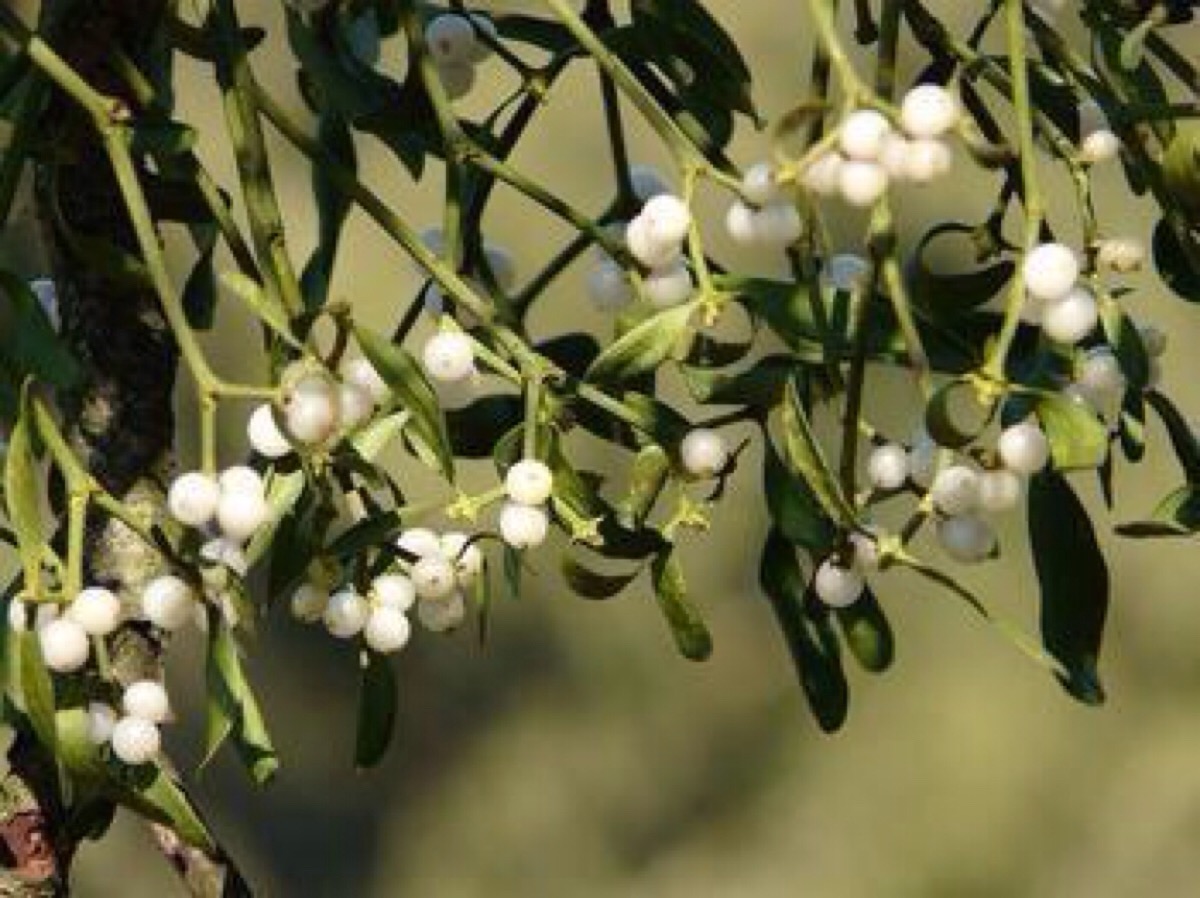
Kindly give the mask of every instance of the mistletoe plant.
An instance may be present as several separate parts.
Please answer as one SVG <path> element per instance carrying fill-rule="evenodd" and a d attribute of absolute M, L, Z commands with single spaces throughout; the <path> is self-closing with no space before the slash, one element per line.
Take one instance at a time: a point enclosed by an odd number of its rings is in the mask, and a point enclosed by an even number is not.
<path fill-rule="evenodd" d="M 1093 174 L 1120 168 L 1131 192 L 1152 197 L 1162 217 L 1149 242 L 1164 289 L 1200 301 L 1200 133 L 1192 123 L 1200 74 L 1170 35 L 1195 3 L 1092 0 L 1071 7 L 1087 27 L 1084 47 L 1063 38 L 1061 3 L 997 0 L 967 4 L 973 27 L 962 37 L 919 0 L 803 3 L 814 48 L 807 91 L 767 128 L 752 101 L 749 69 L 734 41 L 700 0 L 540 1 L 528 15 L 403 0 L 291 0 L 286 33 L 308 115 L 298 119 L 253 74 L 261 30 L 242 25 L 235 0 L 43 0 L 34 18 L 0 6 L 0 103 L 9 126 L 0 169 L 0 221 L 11 223 L 19 184 L 31 174 L 49 271 L 35 282 L 1 271 L 0 411 L 7 434 L 3 501 L 17 573 L 5 593 L 3 718 L 13 732 L 0 826 L 7 849 L 5 894 L 61 893 L 79 842 L 102 835 L 118 805 L 142 814 L 196 893 L 249 893 L 162 751 L 159 728 L 173 716 L 162 676 L 173 633 L 192 626 L 207 632 L 207 757 L 230 743 L 257 782 L 274 776 L 279 760 L 242 659 L 255 628 L 295 626 L 279 608 L 343 641 L 363 672 L 355 764 L 370 767 L 387 749 L 395 714 L 394 658 L 411 639 L 485 622 L 552 550 L 570 589 L 588 599 L 652 592 L 680 653 L 707 658 L 713 641 L 690 594 L 678 547 L 703 531 L 736 466 L 754 458 L 771 522 L 758 573 L 818 724 L 835 731 L 848 713 L 843 652 L 874 673 L 891 664 L 888 577 L 905 568 L 966 603 L 1086 703 L 1103 700 L 1097 669 L 1110 576 L 1079 489 L 1095 484 L 1111 509 L 1116 469 L 1145 455 L 1147 408 L 1165 424 L 1184 482 L 1145 519 L 1116 528 L 1131 537 L 1187 535 L 1199 528 L 1200 442 L 1157 383 L 1166 336 L 1139 317 L 1128 275 L 1148 261 L 1141 237 L 1110 230 L 1093 209 Z M 509 159 L 570 69 L 591 73 L 613 173 L 610 203 L 583 209 Z M 364 212 L 427 279 L 393 329 L 380 333 L 331 288 L 335 266 L 351 267 L 340 238 L 352 207 Z M 1024 505 L 1037 577 L 1041 638 L 1023 634 L 956 579 L 960 568 L 999 554 L 994 518 Z M 218 185 L 196 150 L 196 131 L 173 115 L 173 64 L 183 55 L 210 67 L 219 85 L 239 182 Z M 996 195 L 982 221 L 944 220 L 915 242 L 898 239 L 894 211 L 907 193 L 975 167 Z M 516 192 L 568 226 L 572 237 L 526 273 L 484 230 L 489 205 L 499 190 Z M 309 160 L 320 232 L 312 255 L 298 260 L 278 201 L 265 134 L 270 128 Z M 356 149 L 380 142 L 413 177 L 441 179 L 442 219 L 424 230 L 358 176 Z M 217 371 L 197 334 L 212 328 L 217 299 L 244 304 L 261 324 L 261 378 L 236 383 Z M 866 375 L 876 365 L 910 373 L 915 426 L 899 433 L 872 424 Z M 538 333 L 530 313 L 554 293 L 588 297 L 612 322 L 602 333 Z M 180 365 L 199 408 L 198 470 L 175 470 L 174 378 Z M 776 253 L 785 277 L 735 271 L 717 257 L 710 235 L 722 227 L 732 243 Z M 630 162 L 623 121 L 632 114 L 649 127 L 674 165 L 666 174 Z M 464 117 L 455 101 L 502 73 L 516 87 L 482 119 Z M 218 413 L 232 406 L 245 422 L 251 457 L 218 459 Z M 160 234 L 180 223 L 195 249 L 190 275 L 173 278 Z M 441 496 L 411 496 L 396 468 L 408 454 L 446 483 Z M 480 494 L 456 486 L 456 461 L 492 458 L 497 475 Z M 586 436 L 606 442 L 621 472 L 605 479 L 577 463 Z M 726 151 L 738 125 L 761 132 L 762 159 L 740 168 Z M 860 251 L 835 250 L 828 217 L 856 211 Z M 1043 186 L 1052 167 L 1067 174 L 1072 198 L 1051 216 Z M 948 242 L 972 247 L 973 263 L 950 270 L 931 261 Z M 701 221 L 696 200 L 702 190 L 725 196 L 724 221 Z M 901 48 L 923 60 L 913 83 L 897 83 Z M 431 339 L 413 346 L 423 316 L 436 323 Z M 756 435 L 745 455 L 729 429 Z M 542 548 L 556 529 L 566 548 Z"/>

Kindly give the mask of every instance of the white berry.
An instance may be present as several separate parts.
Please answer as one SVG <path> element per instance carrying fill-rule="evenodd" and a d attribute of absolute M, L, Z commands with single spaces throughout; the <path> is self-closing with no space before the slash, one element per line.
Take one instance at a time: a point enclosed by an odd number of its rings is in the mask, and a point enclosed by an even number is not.
<path fill-rule="evenodd" d="M 936 531 L 939 541 L 946 552 L 952 559 L 965 563 L 975 563 L 983 560 L 991 554 L 995 547 L 996 539 L 994 530 L 988 522 L 973 514 L 967 514 L 945 518 L 937 523 Z"/>
<path fill-rule="evenodd" d="M 900 119 L 903 129 L 914 138 L 938 138 L 943 136 L 954 128 L 958 121 L 960 113 L 958 104 L 954 96 L 942 86 L 934 84 L 921 84 L 906 92 L 901 104 Z"/>
<path fill-rule="evenodd" d="M 943 141 L 935 139 L 918 139 L 909 142 L 905 149 L 904 176 L 906 180 L 919 185 L 927 184 L 947 174 L 952 166 L 953 157 L 950 149 Z"/>
<path fill-rule="evenodd" d="M 172 516 L 181 523 L 193 527 L 202 527 L 215 516 L 221 493 L 219 486 L 215 478 L 199 472 L 190 472 L 177 477 L 171 485 L 168 495 L 168 508 Z"/>
<path fill-rule="evenodd" d="M 351 430 L 368 421 L 374 412 L 375 402 L 371 394 L 364 388 L 355 384 L 343 382 L 338 389 L 341 426 L 347 430 Z"/>
<path fill-rule="evenodd" d="M 1117 158 L 1120 154 L 1121 142 L 1118 136 L 1111 130 L 1104 128 L 1088 134 L 1081 139 L 1079 150 L 1079 154 L 1082 161 L 1091 165 L 1100 164 Z"/>
<path fill-rule="evenodd" d="M 979 485 L 976 471 L 964 465 L 952 465 L 937 472 L 930 490 L 934 501 L 939 510 L 948 515 L 960 515 L 973 510 L 977 507 Z"/>
<path fill-rule="evenodd" d="M 483 554 L 478 545 L 471 541 L 467 534 L 456 532 L 448 532 L 441 536 L 441 552 L 455 567 L 458 582 L 460 586 L 467 586 L 482 573 L 484 562 Z"/>
<path fill-rule="evenodd" d="M 818 567 L 813 584 L 815 594 L 824 604 L 837 608 L 847 607 L 859 599 L 865 589 L 865 582 L 861 573 L 853 568 L 842 567 L 831 559 L 827 559 Z"/>
<path fill-rule="evenodd" d="M 141 680 L 132 683 L 125 689 L 122 699 L 122 706 L 125 714 L 155 723 L 162 723 L 170 717 L 170 707 L 167 692 L 161 684 L 152 680 Z"/>
<path fill-rule="evenodd" d="M 881 553 L 880 540 L 883 534 L 878 528 L 870 527 L 871 533 L 852 532 L 849 539 L 853 549 L 853 559 L 854 567 L 863 573 L 878 570 L 882 560 Z"/>
<path fill-rule="evenodd" d="M 425 369 L 434 380 L 442 382 L 458 382 L 470 378 L 475 372 L 474 348 L 470 338 L 467 334 L 457 331 L 440 331 L 429 339 L 423 350 L 423 361 Z"/>
<path fill-rule="evenodd" d="M 371 595 L 377 606 L 392 608 L 402 613 L 408 611 L 416 601 L 416 591 L 410 579 L 402 574 L 385 574 L 373 579 L 371 586 Z"/>
<path fill-rule="evenodd" d="M 258 406 L 252 413 L 247 422 L 247 433 L 251 449 L 268 459 L 277 459 L 288 455 L 292 450 L 292 446 L 276 423 L 272 407 L 268 402 Z"/>
<path fill-rule="evenodd" d="M 46 664 L 50 669 L 60 673 L 67 673 L 79 670 L 87 661 L 90 654 L 90 645 L 87 633 L 79 623 L 67 617 L 63 617 L 49 622 L 38 631 L 42 653 Z"/>
<path fill-rule="evenodd" d="M 923 487 L 928 487 L 934 478 L 939 447 L 922 427 L 914 436 L 909 451 L 909 458 L 908 462 L 910 475 L 914 482 Z"/>
<path fill-rule="evenodd" d="M 646 221 L 647 235 L 653 241 L 660 244 L 680 244 L 686 236 L 691 224 L 691 214 L 686 204 L 679 198 L 670 194 L 660 194 L 649 199 L 643 207 L 638 217 Z"/>
<path fill-rule="evenodd" d="M 421 601 L 417 606 L 417 617 L 423 627 L 432 632 L 445 632 L 453 629 L 460 625 L 465 617 L 466 611 L 466 603 L 461 593 L 454 593 L 444 599 Z"/>
<path fill-rule="evenodd" d="M 1022 480 L 1017 474 L 1007 469 L 1002 468 L 981 472 L 979 484 L 979 504 L 981 509 L 991 512 L 1000 512 L 1009 510 L 1019 503 L 1022 493 Z"/>
<path fill-rule="evenodd" d="M 399 549 L 419 559 L 424 557 L 440 555 L 441 550 L 441 543 L 437 534 L 426 528 L 411 528 L 402 532 L 398 538 L 396 544 Z"/>
<path fill-rule="evenodd" d="M 87 707 L 87 716 L 86 729 L 88 741 L 94 745 L 102 745 L 110 741 L 117 718 L 114 709 L 108 704 L 101 702 L 90 702 Z"/>
<path fill-rule="evenodd" d="M 342 375 L 345 382 L 354 384 L 364 389 L 369 393 L 376 404 L 383 405 L 390 397 L 391 393 L 390 388 L 372 364 L 365 357 L 348 360 L 342 367 Z"/>
<path fill-rule="evenodd" d="M 861 208 L 872 206 L 886 192 L 889 181 L 886 170 L 876 162 L 849 160 L 841 165 L 839 175 L 839 189 L 842 197 L 849 205 Z"/>
<path fill-rule="evenodd" d="M 878 158 L 885 139 L 892 129 L 887 119 L 878 111 L 870 109 L 863 109 L 850 113 L 842 123 L 839 135 L 839 144 L 842 153 L 851 160 L 873 161 Z"/>
<path fill-rule="evenodd" d="M 456 588 L 457 580 L 453 565 L 439 554 L 423 557 L 412 566 L 410 577 L 417 596 L 423 599 L 435 599 L 442 598 L 449 594 Z"/>
<path fill-rule="evenodd" d="M 512 465 L 505 474 L 505 488 L 507 496 L 513 501 L 528 505 L 541 505 L 549 499 L 553 486 L 553 474 L 545 463 L 535 459 L 524 459 Z"/>
<path fill-rule="evenodd" d="M 112 591 L 99 587 L 90 587 L 81 591 L 67 609 L 66 616 L 77 623 L 88 635 L 103 636 L 112 633 L 120 624 L 122 617 L 122 608 L 120 600 Z"/>
<path fill-rule="evenodd" d="M 270 516 L 270 508 L 264 496 L 260 492 L 240 491 L 223 493 L 219 502 L 217 512 L 217 522 L 224 536 L 235 542 L 243 542 L 251 538 L 267 521 Z"/>
<path fill-rule="evenodd" d="M 1088 351 L 1078 365 L 1075 376 L 1076 382 L 1084 391 L 1090 401 L 1094 404 L 1101 404 L 1096 400 L 1103 400 L 1124 393 L 1126 386 L 1126 381 L 1119 362 L 1111 348 L 1106 346 L 1099 346 Z"/>
<path fill-rule="evenodd" d="M 758 240 L 769 246 L 785 247 L 795 242 L 803 233 L 803 224 L 798 211 L 789 200 L 776 200 L 766 204 L 757 212 L 754 222 L 754 231 Z"/>
<path fill-rule="evenodd" d="M 615 312 L 626 306 L 632 300 L 633 290 L 624 268 L 611 259 L 602 259 L 588 273 L 586 283 L 587 294 L 596 310 L 606 313 Z"/>
<path fill-rule="evenodd" d="M 477 39 L 471 23 L 466 17 L 454 14 L 443 14 L 435 17 L 427 24 L 424 34 L 430 53 L 439 64 L 458 64 L 471 62 Z"/>
<path fill-rule="evenodd" d="M 315 623 L 323 618 L 330 599 L 329 592 L 313 583 L 303 583 L 294 592 L 290 601 L 290 609 L 293 616 L 298 620 L 305 623 Z"/>
<path fill-rule="evenodd" d="M 752 246 L 760 241 L 757 225 L 757 210 L 742 200 L 736 200 L 727 211 L 725 219 L 725 228 L 731 239 L 736 245 L 748 247 Z"/>
<path fill-rule="evenodd" d="M 547 537 L 549 528 L 548 514 L 543 507 L 531 506 L 513 502 L 506 502 L 501 510 L 498 519 L 498 526 L 502 540 L 512 548 L 519 549 L 535 548 L 543 543 Z"/>
<path fill-rule="evenodd" d="M 143 590 L 141 598 L 141 608 L 143 616 L 154 625 L 162 630 L 171 631 L 179 629 L 189 621 L 193 610 L 194 596 L 192 589 L 185 581 L 173 575 L 163 575 L 150 581 Z"/>
<path fill-rule="evenodd" d="M 293 391 L 286 404 L 284 418 L 286 429 L 292 438 L 303 444 L 314 445 L 325 442 L 335 433 L 339 424 L 339 412 L 336 393 L 332 385 L 322 377 L 310 377 L 301 381 Z"/>
<path fill-rule="evenodd" d="M 841 170 L 844 164 L 844 160 L 837 152 L 825 152 L 813 160 L 803 171 L 801 175 L 802 182 L 809 191 L 821 196 L 830 196 L 840 191 L 841 179 Z"/>
<path fill-rule="evenodd" d="M 338 638 L 347 639 L 357 635 L 365 625 L 370 609 L 364 598 L 352 589 L 343 589 L 330 596 L 323 615 L 325 625 L 330 634 Z"/>
<path fill-rule="evenodd" d="M 647 218 L 643 215 L 639 215 L 630 222 L 625 231 L 625 239 L 627 248 L 637 261 L 650 268 L 660 267 L 674 261 L 680 254 L 680 241 L 666 241 L 655 235 Z"/>
<path fill-rule="evenodd" d="M 751 203 L 757 206 L 762 206 L 774 200 L 778 194 L 774 168 L 769 162 L 759 162 L 748 168 L 742 177 L 742 194 Z"/>
<path fill-rule="evenodd" d="M 643 288 L 647 298 L 656 307 L 668 307 L 680 304 L 690 298 L 694 291 L 691 274 L 684 261 L 680 258 L 673 262 L 650 271 L 643 280 Z"/>
<path fill-rule="evenodd" d="M 723 471 L 729 461 L 729 448 L 723 436 L 717 431 L 706 428 L 695 428 L 686 435 L 680 446 L 680 458 L 686 471 L 693 476 L 703 478 L 710 478 Z"/>
<path fill-rule="evenodd" d="M 1048 302 L 1042 312 L 1041 326 L 1044 333 L 1051 339 L 1064 344 L 1074 344 L 1088 336 L 1095 328 L 1099 319 L 1099 310 L 1094 296 L 1084 287 L 1075 287 L 1062 299 Z"/>
<path fill-rule="evenodd" d="M 873 487 L 883 490 L 893 490 L 902 487 L 908 478 L 909 470 L 909 454 L 903 446 L 895 443 L 888 443 L 874 448 L 867 460 L 867 477 Z"/>
<path fill-rule="evenodd" d="M 111 743 L 113 752 L 117 759 L 130 766 L 138 766 L 151 761 L 158 752 L 161 745 L 161 737 L 158 727 L 153 722 L 137 717 L 124 717 L 116 722 L 111 734 Z"/>
<path fill-rule="evenodd" d="M 1004 429 L 998 438 L 997 448 L 1000 459 L 1006 468 L 1020 475 L 1032 475 L 1042 470 L 1050 459 L 1050 447 L 1046 435 L 1036 423 L 1026 421 Z"/>
<path fill-rule="evenodd" d="M 404 613 L 394 607 L 382 606 L 371 611 L 364 630 L 363 636 L 368 647 L 379 653 L 394 653 L 403 648 L 411 637 L 411 625 Z"/>
<path fill-rule="evenodd" d="M 261 475 L 255 469 L 242 465 L 236 465 L 226 469 L 219 475 L 218 482 L 223 494 L 240 493 L 257 495 L 261 496 L 265 495 L 265 485 Z"/>
<path fill-rule="evenodd" d="M 1074 287 L 1080 272 L 1079 261 L 1071 249 L 1059 243 L 1048 243 L 1035 246 L 1026 256 L 1023 266 L 1023 277 L 1026 288 L 1035 298 L 1047 301 L 1063 299 Z"/>

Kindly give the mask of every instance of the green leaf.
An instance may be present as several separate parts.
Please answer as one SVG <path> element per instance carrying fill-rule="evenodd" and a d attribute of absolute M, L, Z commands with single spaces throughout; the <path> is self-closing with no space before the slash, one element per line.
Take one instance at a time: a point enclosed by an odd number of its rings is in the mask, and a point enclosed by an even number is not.
<path fill-rule="evenodd" d="M 1099 468 L 1104 462 L 1109 452 L 1109 434 L 1106 426 L 1097 416 L 1090 404 L 1075 400 L 1056 392 L 1038 392 L 1035 409 L 1041 425 L 1049 440 L 1053 465 L 1056 470 L 1064 471 Z"/>
<path fill-rule="evenodd" d="M 667 623 L 680 653 L 689 660 L 702 661 L 710 657 L 713 647 L 712 638 L 697 609 L 688 599 L 686 581 L 682 566 L 672 550 L 667 550 L 655 556 L 651 568 L 655 594 L 660 608 Z"/>
<path fill-rule="evenodd" d="M 301 287 L 307 309 L 311 311 L 321 308 L 326 302 L 345 220 L 351 207 L 351 202 L 344 192 L 337 189 L 327 174 L 327 166 L 314 162 L 312 173 L 313 191 L 316 202 L 319 223 L 318 242 L 302 273 Z M 318 136 L 325 149 L 349 172 L 357 171 L 357 159 L 352 135 L 342 119 L 332 112 L 319 116 Z"/>
<path fill-rule="evenodd" d="M 849 705 L 849 690 L 843 669 L 836 639 L 826 623 L 812 618 L 805 611 L 806 585 L 792 545 L 775 529 L 767 537 L 760 564 L 759 579 L 761 587 L 769 600 L 793 661 L 803 691 L 811 711 L 823 731 L 829 733 L 839 730 L 845 721 Z"/>
<path fill-rule="evenodd" d="M 143 765 L 145 769 L 125 771 L 121 781 L 111 786 L 113 797 L 123 805 L 141 814 L 168 826 L 187 844 L 208 852 L 215 851 L 215 846 L 206 826 L 174 776 L 157 764 Z"/>
<path fill-rule="evenodd" d="M 634 327 L 606 348 L 587 370 L 585 379 L 595 382 L 622 382 L 654 370 L 674 354 L 692 331 L 691 320 L 698 306 L 694 301 L 657 313 Z"/>
<path fill-rule="evenodd" d="M 947 222 L 934 227 L 925 234 L 914 252 L 910 276 L 912 296 L 916 304 L 928 314 L 936 318 L 955 318 L 969 313 L 983 305 L 996 295 L 1010 280 L 1015 269 L 1014 262 L 1007 260 L 999 261 L 985 267 L 952 272 L 937 270 L 928 259 L 933 244 L 945 242 L 941 239 L 949 235 L 958 235 L 974 241 L 977 228 L 956 222 Z"/>
<path fill-rule="evenodd" d="M 839 526 L 847 529 L 854 523 L 855 515 L 825 459 L 821 448 L 812 430 L 793 381 L 788 384 L 784 400 L 780 405 L 780 418 L 784 441 L 783 459 L 789 469 L 806 483 L 821 505 L 827 515 Z"/>
<path fill-rule="evenodd" d="M 41 513 L 41 473 L 34 454 L 28 403 L 22 403 L 22 412 L 11 432 L 5 457 L 4 496 L 8 518 L 15 532 L 24 576 L 24 589 L 36 598 L 41 594 L 41 556 L 47 540 Z"/>
<path fill-rule="evenodd" d="M 393 666 L 387 656 L 368 651 L 363 653 L 361 661 L 362 675 L 359 704 L 355 751 L 355 767 L 361 770 L 373 767 L 383 758 L 393 738 L 397 715 L 398 695 Z"/>
<path fill-rule="evenodd" d="M 67 390 L 77 387 L 82 375 L 80 365 L 54 327 L 32 291 L 24 281 L 8 272 L 0 270 L 0 289 L 6 301 L 0 312 L 0 358 L 19 383 L 27 377 Z"/>
<path fill-rule="evenodd" d="M 996 411 L 996 405 L 986 407 L 980 404 L 977 389 L 965 379 L 955 379 L 940 387 L 929 400 L 925 413 L 925 426 L 928 433 L 938 445 L 953 449 L 958 449 L 968 445 L 976 439 L 990 423 Z"/>
<path fill-rule="evenodd" d="M 1200 243 L 1188 236 L 1186 244 L 1164 218 L 1155 228 L 1152 241 L 1152 249 L 1158 274 L 1171 290 L 1181 298 L 1190 302 L 1200 302 L 1200 269 L 1193 260 L 1200 257 Z"/>
<path fill-rule="evenodd" d="M 291 324 L 284 309 L 273 301 L 267 291 L 255 281 L 241 272 L 228 271 L 220 273 L 220 283 L 244 303 L 256 317 L 289 345 L 296 349 L 302 349 L 301 345 L 292 332 Z"/>
<path fill-rule="evenodd" d="M 659 444 L 651 443 L 642 448 L 635 457 L 631 472 L 628 490 L 617 507 L 617 517 L 623 526 L 634 528 L 642 526 L 658 498 L 670 475 L 671 463 L 667 453 Z"/>
<path fill-rule="evenodd" d="M 1123 536 L 1135 538 L 1170 537 L 1190 536 L 1200 529 L 1200 486 L 1186 485 L 1175 490 L 1161 501 L 1148 519 L 1118 525 L 1117 532 Z"/>
<path fill-rule="evenodd" d="M 795 357 L 780 354 L 768 356 L 758 360 L 744 370 L 735 374 L 687 365 L 682 369 L 693 397 L 699 402 L 706 404 L 729 405 L 743 405 L 762 408 L 777 404 L 788 380 L 796 375 L 798 367 Z"/>
<path fill-rule="evenodd" d="M 792 474 L 784 464 L 771 441 L 766 439 L 764 447 L 763 484 L 768 509 L 774 525 L 789 542 L 817 551 L 826 551 L 831 547 L 836 535 L 836 528 L 805 480 Z"/>
<path fill-rule="evenodd" d="M 454 463 L 445 419 L 435 393 L 418 364 L 405 349 L 386 340 L 367 328 L 355 325 L 355 336 L 368 360 L 393 391 L 401 407 L 411 414 L 411 433 L 423 443 L 437 461 L 437 467 L 447 479 L 452 480 L 454 475 Z"/>
<path fill-rule="evenodd" d="M 211 613 L 209 623 L 208 654 L 206 672 L 208 695 L 208 732 L 205 756 L 210 759 L 225 738 L 232 737 L 237 750 L 253 779 L 260 784 L 269 781 L 278 770 L 279 762 L 257 702 L 242 669 L 239 649 L 232 633 L 216 613 Z"/>
<path fill-rule="evenodd" d="M 615 597 L 631 584 L 640 572 L 640 568 L 628 573 L 616 574 L 606 574 L 597 572 L 585 566 L 568 555 L 562 557 L 562 574 L 569 588 L 577 595 L 586 599 L 603 600 Z"/>
<path fill-rule="evenodd" d="M 19 634 L 18 642 L 21 697 L 25 712 L 39 741 L 53 753 L 56 749 L 57 737 L 55 715 L 55 699 L 53 681 L 43 659 L 38 635 L 33 630 Z M 30 615 L 35 609 L 28 608 Z"/>
<path fill-rule="evenodd" d="M 892 630 L 880 604 L 868 585 L 859 599 L 847 607 L 836 609 L 835 615 L 848 648 L 865 670 L 875 673 L 883 672 L 891 666 L 894 656 L 894 638 Z"/>
<path fill-rule="evenodd" d="M 1087 512 L 1065 479 L 1053 473 L 1044 473 L 1032 479 L 1029 486 L 1028 519 L 1034 562 L 1041 590 L 1041 628 L 1044 646 L 1065 666 L 1067 675 L 1059 678 L 1070 695 L 1088 704 L 1103 703 L 1104 694 L 1097 672 L 1098 659 L 1109 600 L 1109 574 Z"/>
<path fill-rule="evenodd" d="M 523 416 L 523 401 L 517 396 L 493 395 L 479 398 L 463 408 L 447 410 L 446 419 L 454 455 L 459 458 L 489 458 L 500 439 L 521 423 Z"/>
<path fill-rule="evenodd" d="M 1189 484 L 1200 484 L 1200 444 L 1190 423 L 1166 395 L 1155 390 L 1145 392 L 1146 402 L 1153 408 L 1165 427 L 1186 480 Z"/>
<path fill-rule="evenodd" d="M 139 120 L 133 127 L 130 149 L 136 155 L 172 156 L 187 153 L 195 147 L 198 136 L 194 128 L 183 123 L 164 119 Z"/>

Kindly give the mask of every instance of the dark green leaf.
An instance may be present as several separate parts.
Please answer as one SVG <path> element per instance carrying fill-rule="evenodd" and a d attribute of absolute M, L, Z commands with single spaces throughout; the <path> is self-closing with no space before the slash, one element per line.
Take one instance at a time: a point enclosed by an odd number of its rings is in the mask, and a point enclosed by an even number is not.
<path fill-rule="evenodd" d="M 788 384 L 785 397 L 780 406 L 780 423 L 784 440 L 783 460 L 788 468 L 806 483 L 830 519 L 843 528 L 853 525 L 855 515 L 825 459 L 823 452 L 810 426 L 807 415 L 802 406 L 793 381 Z"/>
<path fill-rule="evenodd" d="M 360 693 L 355 753 L 355 765 L 359 770 L 373 768 L 384 756 L 393 738 L 397 714 L 398 695 L 393 667 L 387 656 L 368 651 L 362 654 L 362 681 Z"/>
<path fill-rule="evenodd" d="M 1107 427 L 1097 416 L 1090 404 L 1075 400 L 1058 392 L 1044 392 L 1037 395 L 1036 414 L 1049 440 L 1053 465 L 1056 470 L 1094 469 L 1100 467 L 1107 457 L 1109 448 L 1109 435 Z"/>
<path fill-rule="evenodd" d="M 206 756 L 210 758 L 225 738 L 230 736 L 249 773 L 257 783 L 263 783 L 272 778 L 279 766 L 278 756 L 272 744 L 256 699 L 242 669 L 239 649 L 233 635 L 216 612 L 209 615 L 208 657 L 206 670 L 209 721 Z"/>
<path fill-rule="evenodd" d="M 616 574 L 606 574 L 595 571 L 585 566 L 568 555 L 564 555 L 562 561 L 562 574 L 569 588 L 577 595 L 585 599 L 602 600 L 613 598 L 623 591 L 640 574 L 640 568 L 628 573 Z"/>
<path fill-rule="evenodd" d="M 772 442 L 767 440 L 764 447 L 763 473 L 766 502 L 774 525 L 789 542 L 817 551 L 826 551 L 831 547 L 836 534 L 836 528 L 805 480 L 789 471 L 780 458 Z"/>
<path fill-rule="evenodd" d="M 671 549 L 655 556 L 652 566 L 653 584 L 659 607 L 670 629 L 678 649 L 685 658 L 695 661 L 706 660 L 711 654 L 713 645 L 711 636 L 697 609 L 688 599 L 686 582 L 682 566 Z"/>
<path fill-rule="evenodd" d="M 694 302 L 670 308 L 651 316 L 634 327 L 603 350 L 586 372 L 586 378 L 591 381 L 619 383 L 652 371 L 678 351 L 681 344 L 692 330 L 691 320 L 696 309 Z"/>
<path fill-rule="evenodd" d="M 668 479 L 671 468 L 670 459 L 664 448 L 652 442 L 640 450 L 634 460 L 630 476 L 630 483 L 626 494 L 617 507 L 618 518 L 624 526 L 631 528 L 640 527 L 648 516 Z"/>
<path fill-rule="evenodd" d="M 865 670 L 876 673 L 883 672 L 891 666 L 894 656 L 894 638 L 892 630 L 882 608 L 869 585 L 859 599 L 849 606 L 837 609 L 835 615 L 842 631 L 844 640 L 851 652 Z"/>
<path fill-rule="evenodd" d="M 27 377 L 65 389 L 71 389 L 78 385 L 82 373 L 79 364 L 57 332 L 31 289 L 23 280 L 5 271 L 0 271 L 0 288 L 6 301 L 0 315 L 0 357 L 17 381 L 23 381 Z"/>

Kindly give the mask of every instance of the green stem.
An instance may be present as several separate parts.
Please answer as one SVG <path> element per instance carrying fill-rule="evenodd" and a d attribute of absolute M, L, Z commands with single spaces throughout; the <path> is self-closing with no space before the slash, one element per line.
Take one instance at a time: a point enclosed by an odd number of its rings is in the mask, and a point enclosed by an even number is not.
<path fill-rule="evenodd" d="M 837 4 L 831 0 L 807 0 L 807 6 L 814 24 L 821 49 L 837 72 L 846 94 L 846 103 L 853 104 L 870 94 L 842 45 L 836 20 Z"/>

